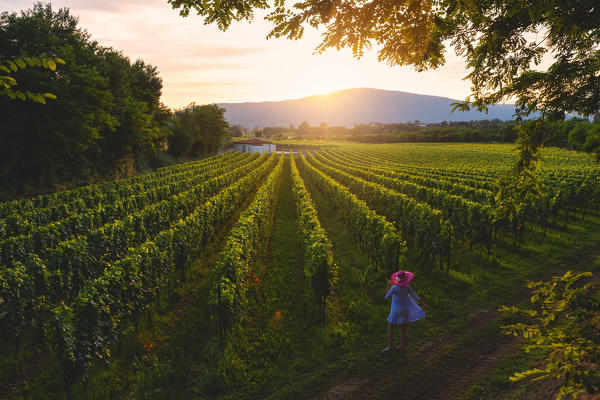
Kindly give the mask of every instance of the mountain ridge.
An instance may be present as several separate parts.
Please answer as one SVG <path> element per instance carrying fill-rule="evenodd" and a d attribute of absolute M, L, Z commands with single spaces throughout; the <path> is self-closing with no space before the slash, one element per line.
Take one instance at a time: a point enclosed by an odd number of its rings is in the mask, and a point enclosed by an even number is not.
<path fill-rule="evenodd" d="M 487 115 L 476 111 L 450 113 L 452 109 L 451 103 L 461 101 L 445 97 L 382 89 L 364 88 L 351 88 L 324 94 L 277 101 L 248 102 L 238 103 L 223 103 L 217 104 L 226 109 L 225 116 L 229 123 L 242 125 L 248 128 L 271 126 L 287 126 L 291 124 L 296 126 L 305 121 L 314 126 L 324 122 L 331 126 L 344 126 L 351 127 L 355 124 L 376 122 L 385 123 L 395 123 L 419 120 L 424 123 L 432 123 L 444 121 L 463 121 L 489 119 L 511 120 L 514 113 L 515 105 L 497 105 L 491 106 Z"/>

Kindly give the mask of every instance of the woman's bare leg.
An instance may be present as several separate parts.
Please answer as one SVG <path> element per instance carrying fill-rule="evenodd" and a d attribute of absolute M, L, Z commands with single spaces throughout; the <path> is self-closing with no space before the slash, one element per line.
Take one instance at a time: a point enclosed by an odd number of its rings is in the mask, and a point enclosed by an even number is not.
<path fill-rule="evenodd" d="M 406 338 L 406 332 L 408 323 L 406 322 L 402 324 L 401 325 L 401 331 L 400 342 L 397 347 L 398 350 L 401 350 L 404 346 Z"/>
<path fill-rule="evenodd" d="M 389 323 L 388 324 L 388 337 L 387 346 L 382 350 L 385 351 L 392 349 L 393 345 L 393 324 Z"/>

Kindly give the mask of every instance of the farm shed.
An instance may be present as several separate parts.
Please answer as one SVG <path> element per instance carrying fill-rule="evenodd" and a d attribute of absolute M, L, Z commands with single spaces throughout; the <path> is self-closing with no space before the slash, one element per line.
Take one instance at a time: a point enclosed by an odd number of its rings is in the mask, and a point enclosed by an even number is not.
<path fill-rule="evenodd" d="M 256 138 L 234 142 L 233 147 L 234 151 L 246 152 L 250 152 L 252 153 L 257 152 L 261 154 L 266 152 L 267 153 L 271 153 L 276 151 L 276 145 L 273 143 L 262 139 Z"/>

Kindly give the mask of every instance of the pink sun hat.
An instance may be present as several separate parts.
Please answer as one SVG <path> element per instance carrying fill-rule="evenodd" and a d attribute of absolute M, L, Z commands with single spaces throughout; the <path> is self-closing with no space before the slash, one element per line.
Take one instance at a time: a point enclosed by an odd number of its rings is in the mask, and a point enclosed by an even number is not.
<path fill-rule="evenodd" d="M 409 285 L 414 278 L 414 273 L 407 271 L 403 271 L 401 270 L 391 275 L 391 280 L 394 285 L 401 286 L 405 286 Z"/>

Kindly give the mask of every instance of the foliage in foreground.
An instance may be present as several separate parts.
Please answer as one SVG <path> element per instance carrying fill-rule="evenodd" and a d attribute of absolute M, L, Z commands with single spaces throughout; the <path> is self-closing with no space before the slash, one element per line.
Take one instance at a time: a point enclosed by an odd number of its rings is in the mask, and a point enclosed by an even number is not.
<path fill-rule="evenodd" d="M 472 85 L 468 102 L 458 107 L 469 108 L 470 104 L 482 109 L 508 99 L 515 99 L 519 114 L 528 115 L 539 111 L 555 115 L 578 114 L 586 116 L 598 115 L 600 102 L 597 81 L 600 35 L 598 35 L 599 11 L 595 1 L 577 0 L 565 2 L 548 2 L 544 0 L 514 1 L 501 0 L 485 1 L 457 1 L 453 0 L 388 2 L 383 0 L 357 1 L 310 0 L 296 3 L 235 0 L 224 4 L 192 0 L 167 0 L 184 18 L 194 11 L 208 24 L 216 24 L 219 29 L 225 30 L 235 21 L 253 19 L 255 10 L 268 9 L 265 19 L 273 23 L 269 37 L 285 37 L 293 40 L 302 38 L 305 27 L 324 28 L 321 42 L 316 49 L 319 53 L 331 48 L 349 48 L 358 59 L 374 46 L 378 52 L 378 60 L 393 65 L 410 65 L 418 71 L 438 68 L 446 62 L 445 51 L 448 46 L 465 59 L 469 72 L 466 77 Z M 542 57 L 547 54 L 553 54 L 552 64 L 541 69 Z"/>
<path fill-rule="evenodd" d="M 219 260 L 212 271 L 212 276 L 214 284 L 211 301 L 221 307 L 221 292 L 227 313 L 242 309 L 248 304 L 248 292 L 257 279 L 253 271 L 254 264 L 256 263 L 261 245 L 264 241 L 275 206 L 275 202 L 280 185 L 283 168 L 284 157 L 280 157 L 278 163 L 259 190 L 250 206 L 243 212 L 228 237 L 226 245 L 220 255 Z"/>
<path fill-rule="evenodd" d="M 597 289 L 597 282 L 582 283 L 584 279 L 593 276 L 590 272 L 576 274 L 569 270 L 562 276 L 554 277 L 550 282 L 531 282 L 528 287 L 535 289 L 531 298 L 532 308 L 501 307 L 505 313 L 514 312 L 526 318 L 527 322 L 511 324 L 504 327 L 505 333 L 525 337 L 529 341 L 525 347 L 526 352 L 540 350 L 546 354 L 545 360 L 541 368 L 536 367 L 516 374 L 509 379 L 515 381 L 530 377 L 536 380 L 547 378 L 559 379 L 561 383 L 556 399 L 570 398 L 580 393 L 586 392 L 594 394 L 600 389 L 600 300 Z"/>
<path fill-rule="evenodd" d="M 0 95 L 9 97 L 14 100 L 17 99 L 24 101 L 28 99 L 38 103 L 45 104 L 47 99 L 55 100 L 56 96 L 51 93 L 42 93 L 32 92 L 28 90 L 24 92 L 16 88 L 18 84 L 17 80 L 10 75 L 21 69 L 29 67 L 41 67 L 52 71 L 56 70 L 57 64 L 65 64 L 65 61 L 60 58 L 48 58 L 41 56 L 39 57 L 27 57 L 17 58 L 0 63 L 0 72 L 7 75 L 0 75 Z"/>
<path fill-rule="evenodd" d="M 296 205 L 296 212 L 299 224 L 299 236 L 303 239 L 304 255 L 304 273 L 318 300 L 325 321 L 326 299 L 330 294 L 338 277 L 338 266 L 334 263 L 333 252 L 333 246 L 318 218 L 317 211 L 301 177 L 293 157 L 291 157 L 290 166 L 293 185 L 292 189 Z"/>

